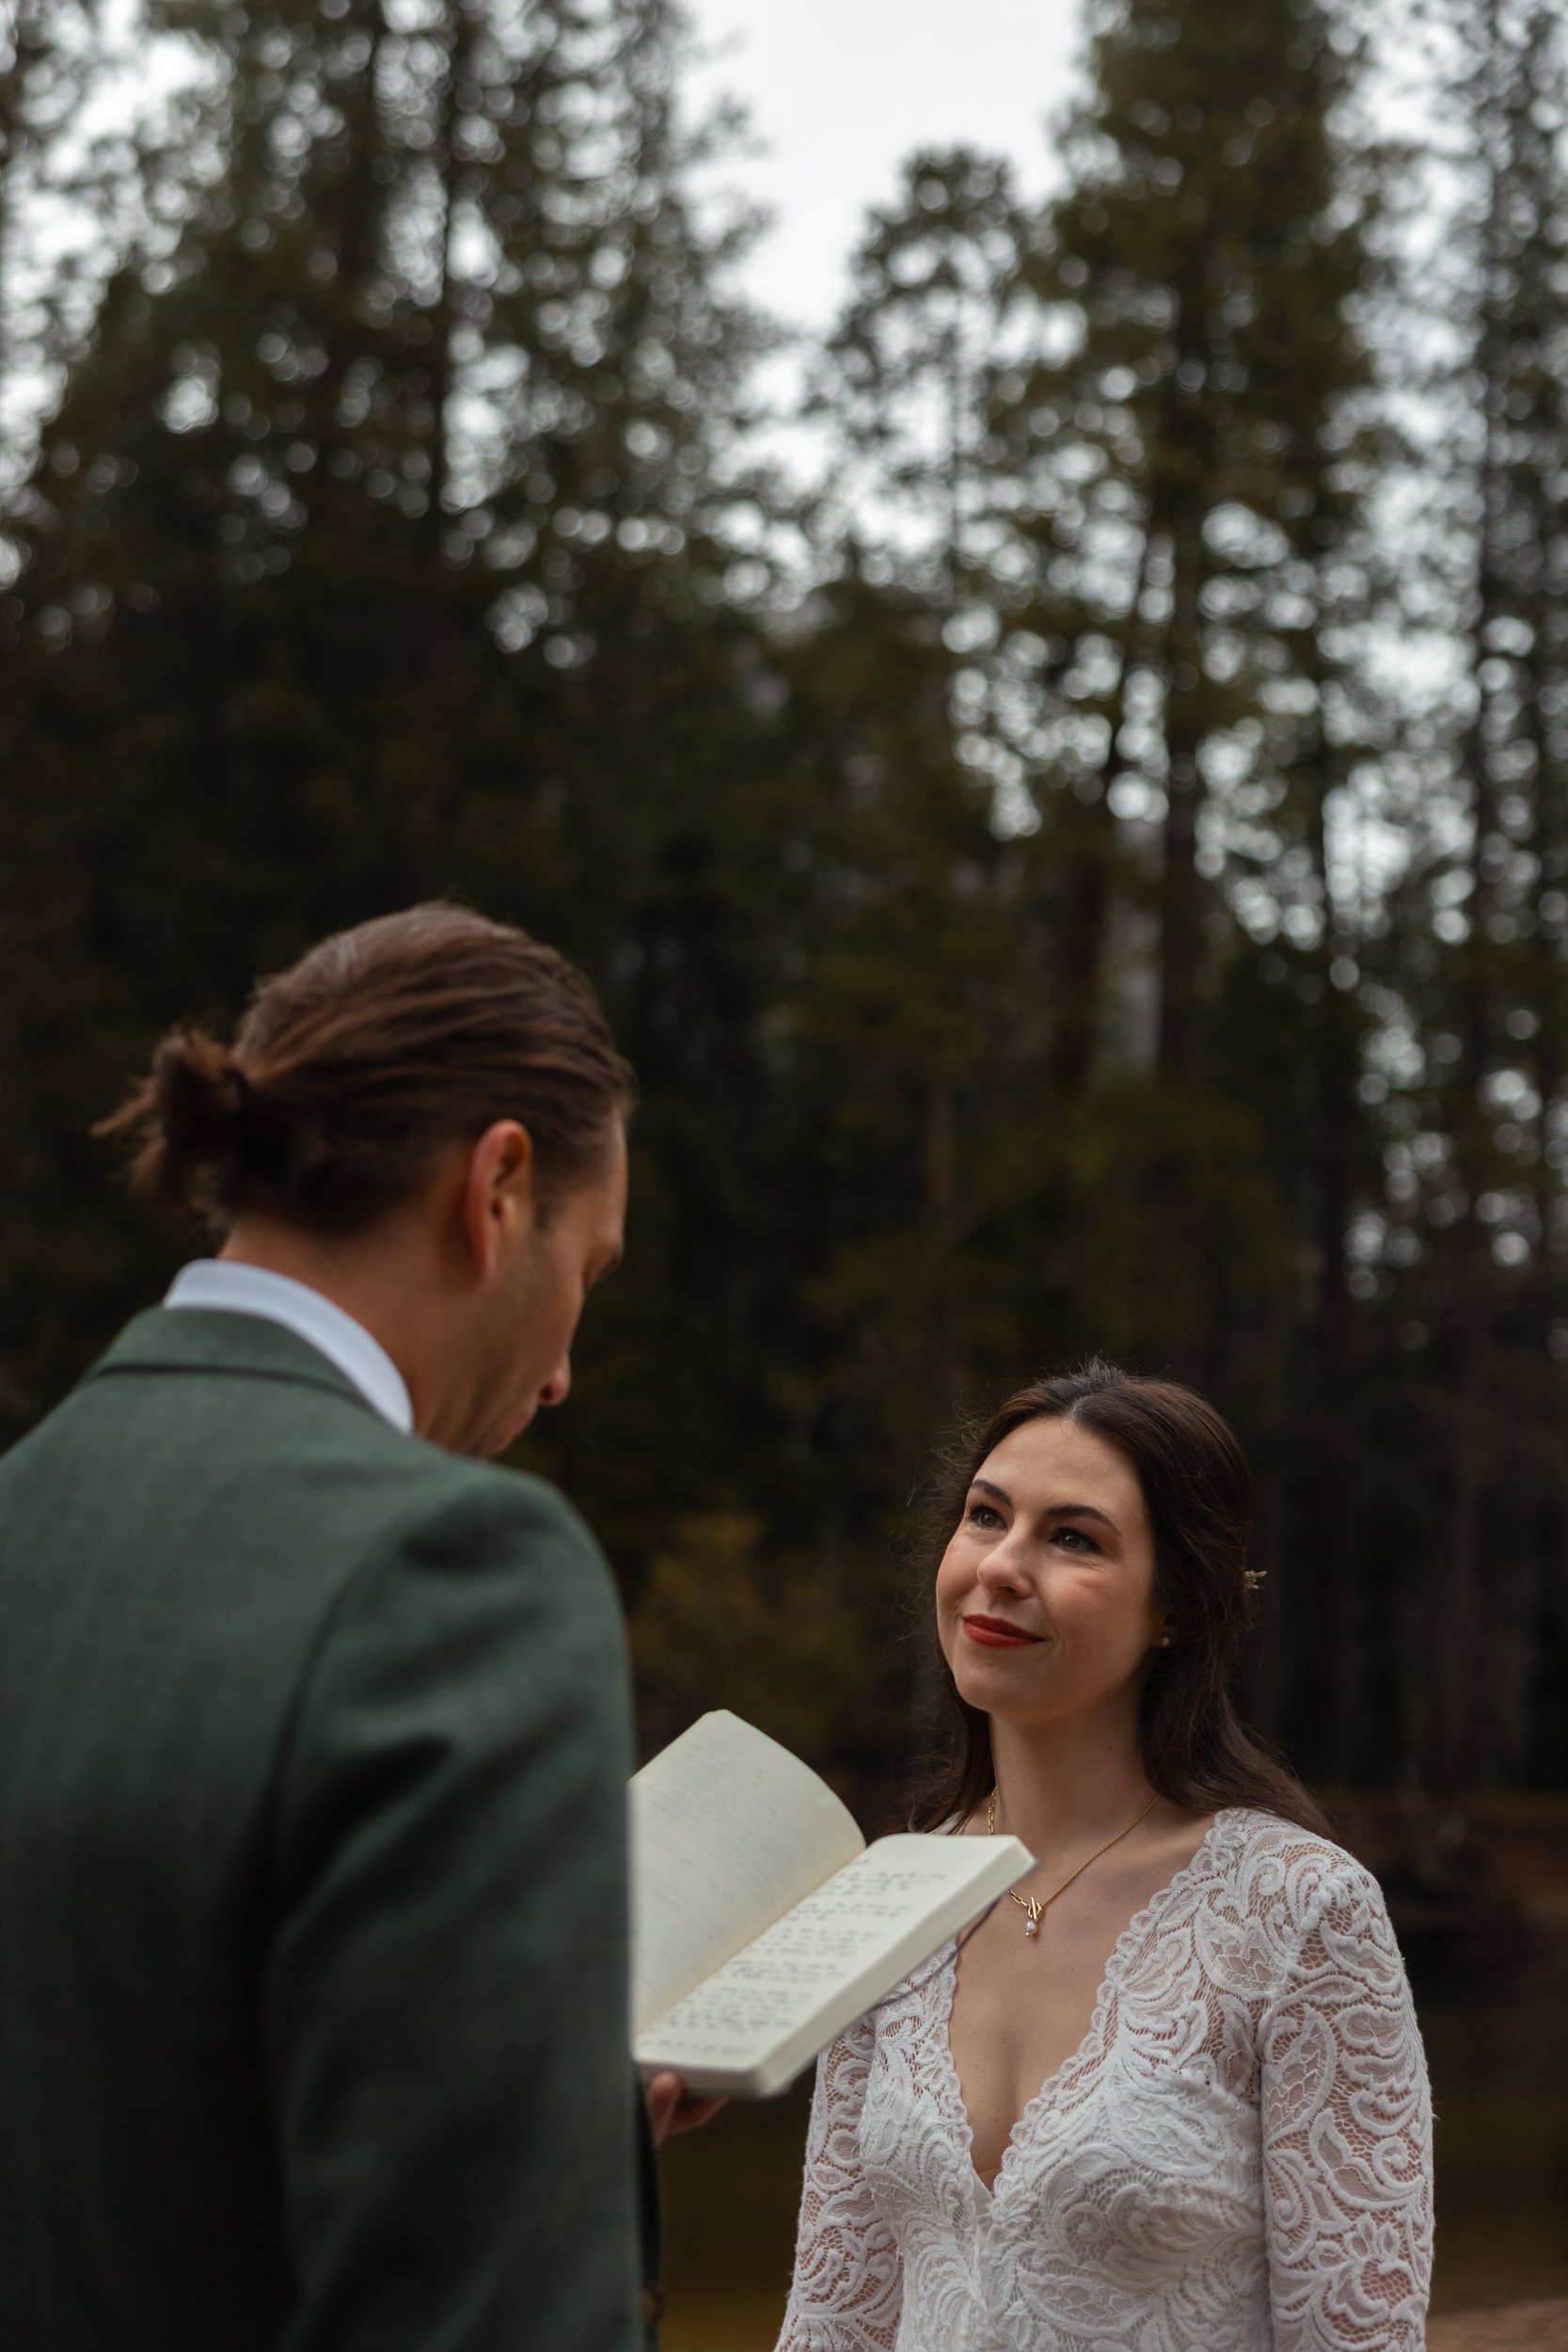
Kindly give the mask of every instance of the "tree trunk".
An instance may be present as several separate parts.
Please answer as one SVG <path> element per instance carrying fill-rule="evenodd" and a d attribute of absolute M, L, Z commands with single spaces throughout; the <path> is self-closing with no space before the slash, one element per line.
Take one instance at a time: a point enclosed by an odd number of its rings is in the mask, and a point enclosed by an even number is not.
<path fill-rule="evenodd" d="M 1490 1006 L 1487 964 L 1493 906 L 1489 863 L 1497 833 L 1496 790 L 1491 769 L 1493 698 L 1484 679 L 1491 624 L 1508 609 L 1498 547 L 1505 484 L 1505 330 L 1500 310 L 1500 177 L 1495 147 L 1491 154 L 1481 260 L 1481 317 L 1477 367 L 1482 387 L 1482 442 L 1479 469 L 1479 521 L 1471 662 L 1477 703 L 1465 748 L 1473 841 L 1467 937 L 1462 956 L 1458 1023 L 1461 1047 L 1453 1133 L 1457 1171 L 1465 1204 L 1453 1239 L 1455 1360 L 1445 1590 L 1438 1634 L 1438 1770 L 1447 1788 L 1464 1787 L 1478 1766 L 1479 1698 L 1488 1680 L 1477 1587 L 1479 1542 L 1487 1470 L 1493 1301 L 1490 1242 L 1478 1210 L 1488 1157 L 1489 1120 L 1482 1091 L 1490 1055 Z M 1486 11 L 1488 103 L 1495 108 L 1498 36 L 1495 4 Z M 1495 119 L 1483 127 L 1490 141 L 1497 136 Z"/>
<path fill-rule="evenodd" d="M 1257 1510 L 1253 1559 L 1264 1577 L 1255 1610 L 1254 1668 L 1249 1679 L 1250 1713 L 1264 1736 L 1282 1741 L 1290 1735 L 1286 1712 L 1292 1681 L 1289 1654 L 1289 1602 L 1283 1576 L 1284 1534 L 1288 1513 L 1287 1466 L 1291 1418 L 1291 1318 L 1289 1297 L 1282 1286 L 1266 1301 L 1259 1423 L 1261 1435 L 1257 1451 Z"/>
<path fill-rule="evenodd" d="M 1454 1126 L 1457 1168 L 1465 1202 L 1454 1237 L 1453 1316 L 1456 1369 L 1453 1398 L 1445 1606 L 1441 1613 L 1438 1691 L 1440 1697 L 1439 1768 L 1448 1788 L 1464 1787 L 1476 1767 L 1477 1701 L 1486 1675 L 1478 1606 L 1478 1551 L 1486 1473 L 1493 1304 L 1490 1242 L 1479 1213 L 1479 1189 L 1483 1181 L 1488 1122 L 1482 1089 L 1489 1056 L 1489 999 L 1484 964 L 1492 896 L 1485 864 L 1496 815 L 1483 738 L 1485 696 L 1470 747 L 1475 848 L 1461 1014 L 1460 1088 Z M 1483 614 L 1490 611 L 1490 582 L 1483 580 Z"/>
<path fill-rule="evenodd" d="M 1145 531 L 1124 642 L 1121 667 L 1108 716 L 1109 733 L 1105 754 L 1090 802 L 1067 803 L 1073 845 L 1069 858 L 1061 977 L 1061 1013 L 1050 1066 L 1053 1089 L 1060 1101 L 1074 1102 L 1086 1090 L 1094 1068 L 1102 1021 L 1106 949 L 1112 904 L 1116 835 L 1107 795 L 1117 771 L 1117 741 L 1126 719 L 1128 691 L 1135 667 L 1133 656 L 1140 628 L 1139 615 L 1148 576 L 1152 534 Z"/>
<path fill-rule="evenodd" d="M 466 167 L 460 146 L 462 98 L 478 29 L 472 0 L 449 0 L 445 62 L 434 101 L 434 166 L 436 178 L 436 212 L 433 230 L 434 291 L 424 322 L 429 339 L 425 402 L 428 408 L 426 502 L 418 523 L 424 607 L 417 657 L 423 690 L 421 800 L 414 824 L 412 886 L 420 896 L 438 894 L 445 886 L 449 823 L 458 786 L 450 756 L 446 718 L 461 652 L 448 596 L 449 575 L 443 546 L 451 472 L 451 414 L 455 374 L 453 339 L 459 316 L 454 288 L 453 243 Z"/>
<path fill-rule="evenodd" d="M 1157 1050 L 1159 1073 L 1172 1089 L 1191 1086 L 1197 1076 L 1201 1047 L 1200 1014 L 1204 956 L 1203 887 L 1196 862 L 1202 786 L 1197 758 L 1201 731 L 1198 708 L 1202 656 L 1198 609 L 1204 575 L 1201 506 L 1195 493 L 1187 492 L 1177 508 L 1170 535 L 1173 564 L 1173 608 L 1167 638 L 1165 739 L 1168 770 L 1160 895 L 1160 1015 Z"/>
<path fill-rule="evenodd" d="M 375 174 L 384 145 L 376 86 L 387 31 L 383 0 L 355 0 L 352 23 L 367 40 L 363 62 L 342 87 L 340 103 L 347 134 L 335 217 L 338 299 L 333 306 L 333 330 L 325 339 L 325 366 L 308 388 L 306 428 L 316 448 L 315 463 L 299 490 L 308 514 L 307 539 L 325 524 L 345 489 L 334 468 L 342 393 L 351 368 L 366 355 L 368 338 L 363 310 L 363 290 L 375 263 L 386 198 Z"/>
<path fill-rule="evenodd" d="M 450 485 L 451 408 L 454 379 L 453 337 L 458 318 L 453 290 L 452 242 L 465 169 L 458 140 L 462 96 L 475 44 L 477 25 L 469 0 L 450 0 L 451 15 L 441 83 L 436 99 L 435 166 L 437 181 L 437 215 L 434 231 L 435 295 L 428 320 L 430 333 L 429 451 L 428 502 L 423 519 L 427 584 L 436 594 L 442 566 L 441 543 L 445 505 Z"/>
<path fill-rule="evenodd" d="M 925 1105 L 923 1151 L 927 1218 L 931 1227 L 941 1227 L 956 1209 L 958 1196 L 957 1147 L 956 1091 L 950 1075 L 933 1074 L 927 1082 Z"/>
<path fill-rule="evenodd" d="M 1332 966 L 1345 946 L 1334 899 L 1327 839 L 1327 802 L 1334 783 L 1321 739 L 1310 782 L 1312 818 L 1311 850 L 1322 898 L 1323 928 L 1319 963 L 1323 987 L 1323 1028 L 1318 1077 L 1320 1150 L 1317 1172 L 1317 1248 L 1319 1263 L 1319 1330 L 1317 1414 L 1322 1463 L 1318 1577 L 1323 1668 L 1324 1766 L 1331 1779 L 1343 1780 L 1350 1774 L 1359 1675 L 1358 1635 L 1354 1607 L 1354 1466 L 1348 1422 L 1354 1324 L 1345 1257 L 1356 1131 L 1354 1018 L 1350 1000 L 1333 987 Z"/>

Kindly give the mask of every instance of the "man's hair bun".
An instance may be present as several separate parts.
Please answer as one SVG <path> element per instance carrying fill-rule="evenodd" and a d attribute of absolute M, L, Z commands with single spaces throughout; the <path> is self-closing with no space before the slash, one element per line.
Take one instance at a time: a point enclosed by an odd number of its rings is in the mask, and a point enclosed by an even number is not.
<path fill-rule="evenodd" d="M 290 970 L 259 983 L 231 1047 L 189 1025 L 169 1031 L 128 1099 L 97 1131 L 130 1141 L 132 1186 L 168 1210 L 203 1213 L 221 1228 L 245 1213 L 263 1213 L 318 1232 L 349 1232 L 369 1225 L 432 1174 L 443 1152 L 504 1119 L 518 1120 L 531 1133 L 543 1205 L 603 1161 L 609 1122 L 628 1113 L 634 1091 L 630 1071 L 616 1054 L 593 992 L 558 954 L 519 931 L 447 902 L 411 908 L 323 941 Z"/>
<path fill-rule="evenodd" d="M 256 1150 L 267 1122 L 246 1072 L 231 1049 L 198 1029 L 182 1025 L 166 1034 L 155 1050 L 150 1072 L 121 1108 L 100 1131 L 131 1133 L 139 1139 L 129 1169 L 133 1187 L 165 1208 L 180 1212 L 210 1210 L 229 1190 L 247 1163 L 272 1154 Z"/>

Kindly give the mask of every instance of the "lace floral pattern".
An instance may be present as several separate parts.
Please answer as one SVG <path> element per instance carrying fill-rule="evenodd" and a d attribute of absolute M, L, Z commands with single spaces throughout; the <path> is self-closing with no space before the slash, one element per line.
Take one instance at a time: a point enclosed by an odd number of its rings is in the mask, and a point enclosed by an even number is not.
<path fill-rule="evenodd" d="M 1219 1814 L 1195 1856 L 1117 1939 L 1084 2044 L 1024 2108 L 990 2193 L 972 2169 L 970 2130 L 947 2042 L 957 1957 L 953 1946 L 823 2055 L 813 2104 L 794 2283 L 778 2352 L 1421 2352 L 1431 2259 L 1431 2116 L 1423 2053 L 1400 1957 L 1375 1880 L 1340 1849 L 1267 1814 L 1232 1808 Z"/>

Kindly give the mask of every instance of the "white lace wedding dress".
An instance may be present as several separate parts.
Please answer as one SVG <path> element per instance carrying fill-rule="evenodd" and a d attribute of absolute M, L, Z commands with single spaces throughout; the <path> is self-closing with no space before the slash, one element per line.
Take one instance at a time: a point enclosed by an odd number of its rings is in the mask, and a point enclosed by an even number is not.
<path fill-rule="evenodd" d="M 1423 2053 L 1400 1957 L 1375 1880 L 1338 1847 L 1261 1811 L 1221 1811 L 1193 1858 L 1118 1938 L 1084 2044 L 1023 2110 L 990 2193 L 972 2168 L 970 2129 L 947 2041 L 956 1963 L 953 1945 L 823 2055 L 814 2097 L 794 2282 L 779 2352 L 1420 2352 L 1431 2260 L 1431 2116 Z"/>

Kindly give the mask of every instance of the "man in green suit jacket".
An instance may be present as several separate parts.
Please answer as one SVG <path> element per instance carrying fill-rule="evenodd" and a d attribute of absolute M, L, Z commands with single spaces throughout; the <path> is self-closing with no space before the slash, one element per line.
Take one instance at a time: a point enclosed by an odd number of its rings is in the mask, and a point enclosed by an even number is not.
<path fill-rule="evenodd" d="M 633 2352 L 647 2315 L 639 2255 L 639 2106 L 627 2048 L 625 1786 L 632 1756 L 623 1629 L 610 1574 L 579 1518 L 551 1487 L 485 1462 L 564 1391 L 582 1296 L 621 1249 L 628 1083 L 588 992 L 548 949 L 460 910 L 439 906 L 344 933 L 259 991 L 232 1048 L 176 1032 L 119 1121 L 141 1140 L 136 1180 L 172 1204 L 205 1206 L 226 1237 L 0 1465 L 0 2344 L 8 2352 Z"/>

